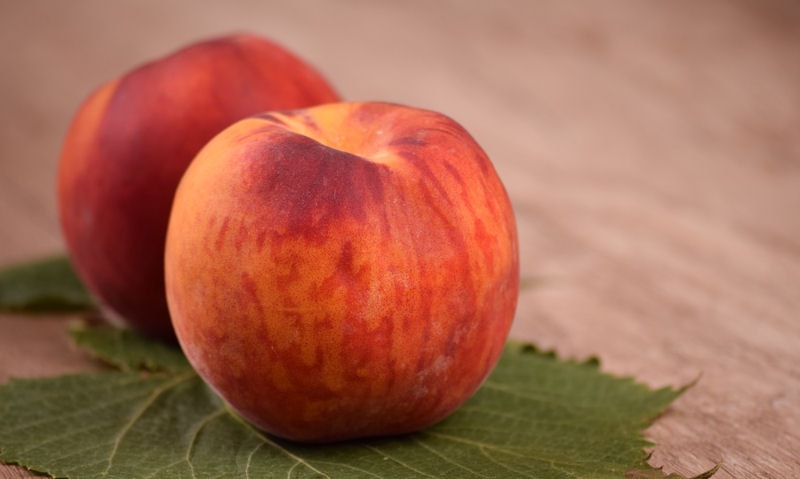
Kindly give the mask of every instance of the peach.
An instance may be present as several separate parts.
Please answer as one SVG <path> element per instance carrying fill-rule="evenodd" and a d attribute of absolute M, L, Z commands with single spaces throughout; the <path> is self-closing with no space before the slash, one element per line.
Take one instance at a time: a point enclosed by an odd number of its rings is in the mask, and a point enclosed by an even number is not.
<path fill-rule="evenodd" d="M 57 189 L 60 220 L 67 248 L 79 275 L 110 317 L 153 337 L 174 338 L 167 308 L 163 280 L 163 253 L 168 218 L 174 191 L 184 171 L 199 149 L 217 133 L 234 122 L 260 111 L 303 107 L 338 100 L 338 96 L 324 78 L 308 64 L 277 44 L 251 34 L 240 34 L 195 43 L 168 56 L 143 65 L 100 87 L 80 107 L 66 135 L 59 164 Z"/>
<path fill-rule="evenodd" d="M 507 338 L 515 310 L 519 286 L 518 242 L 513 210 L 505 190 L 487 155 L 462 126 L 440 113 L 393 104 L 365 102 L 328 104 L 307 109 L 260 114 L 235 123 L 206 144 L 188 169 L 177 190 L 167 233 L 165 272 L 168 302 L 179 343 L 196 371 L 240 415 L 268 433 L 295 441 L 322 442 L 414 432 L 442 420 L 473 394 L 496 364 Z"/>

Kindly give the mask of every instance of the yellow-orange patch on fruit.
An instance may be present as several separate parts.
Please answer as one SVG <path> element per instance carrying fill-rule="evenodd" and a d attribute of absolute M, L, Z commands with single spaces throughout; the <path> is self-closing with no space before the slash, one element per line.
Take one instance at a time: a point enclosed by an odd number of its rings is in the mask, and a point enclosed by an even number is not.
<path fill-rule="evenodd" d="M 93 93 L 78 111 L 69 131 L 66 136 L 63 150 L 76 153 L 68 166 L 63 166 L 75 171 L 83 171 L 87 168 L 87 164 L 96 152 L 92 151 L 95 147 L 94 138 L 96 125 L 101 124 L 109 103 L 117 88 L 119 80 L 115 80 L 107 83 Z"/>

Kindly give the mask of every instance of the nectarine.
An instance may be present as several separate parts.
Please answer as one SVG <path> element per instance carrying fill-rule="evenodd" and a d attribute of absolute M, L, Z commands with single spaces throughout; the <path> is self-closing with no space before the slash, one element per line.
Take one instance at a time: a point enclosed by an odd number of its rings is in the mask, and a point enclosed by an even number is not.
<path fill-rule="evenodd" d="M 174 191 L 184 170 L 201 147 L 218 132 L 235 121 L 264 110 L 298 108 L 337 100 L 338 96 L 322 76 L 309 65 L 279 45 L 253 35 L 243 34 L 212 39 L 193 44 L 170 55 L 139 67 L 100 87 L 80 107 L 66 135 L 58 172 L 58 199 L 60 219 L 67 247 L 79 275 L 109 315 L 149 335 L 163 338 L 174 337 L 168 314 L 163 283 L 163 251 L 168 217 Z"/>
<path fill-rule="evenodd" d="M 390 103 L 331 103 L 307 109 L 265 113 L 235 123 L 210 141 L 195 158 L 178 186 L 168 229 L 165 256 L 167 298 L 178 340 L 196 371 L 242 416 L 269 433 L 296 441 L 321 442 L 413 432 L 442 420 L 472 395 L 493 368 L 506 342 L 518 297 L 519 269 L 517 234 L 512 206 L 497 173 L 484 151 L 458 123 L 439 113 Z"/>

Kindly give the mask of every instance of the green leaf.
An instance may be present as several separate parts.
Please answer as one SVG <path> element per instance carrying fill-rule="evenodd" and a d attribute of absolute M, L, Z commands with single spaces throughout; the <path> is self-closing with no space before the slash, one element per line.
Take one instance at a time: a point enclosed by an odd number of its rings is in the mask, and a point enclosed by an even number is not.
<path fill-rule="evenodd" d="M 31 262 L 12 266 L 0 271 L 0 310 L 23 312 L 65 312 L 90 310 L 94 308 L 94 302 L 75 273 L 67 257 L 63 256 L 55 256 Z"/>
<path fill-rule="evenodd" d="M 427 430 L 406 436 L 319 446 L 293 444 L 263 434 L 233 414 L 190 368 L 176 361 L 177 350 L 165 355 L 163 344 L 146 341 L 130 333 L 116 333 L 106 328 L 85 328 L 77 333 L 78 342 L 106 361 L 126 370 L 38 379 L 13 379 L 0 388 L 0 460 L 56 476 L 74 478 L 133 477 L 168 478 L 326 477 L 331 478 L 575 478 L 665 477 L 647 464 L 642 430 L 681 393 L 671 388 L 652 390 L 630 379 L 612 377 L 601 372 L 596 361 L 582 362 L 564 361 L 527 345 L 511 344 L 483 388 L 450 418 Z M 152 346 L 151 359 L 143 360 Z"/>
<path fill-rule="evenodd" d="M 83 322 L 77 324 L 70 329 L 69 333 L 74 343 L 87 350 L 96 358 L 123 371 L 141 370 L 156 371 L 170 371 L 177 372 L 191 368 L 185 357 L 179 349 L 166 344 L 147 339 L 131 331 L 104 324 L 94 325 Z"/>

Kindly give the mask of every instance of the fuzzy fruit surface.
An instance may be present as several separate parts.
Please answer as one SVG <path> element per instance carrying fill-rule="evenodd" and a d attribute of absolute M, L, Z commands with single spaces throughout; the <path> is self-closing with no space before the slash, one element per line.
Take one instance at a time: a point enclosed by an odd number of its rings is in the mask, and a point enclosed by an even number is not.
<path fill-rule="evenodd" d="M 165 273 L 169 305 L 179 342 L 196 371 L 242 416 L 269 433 L 296 441 L 324 442 L 414 432 L 444 419 L 476 391 L 498 360 L 505 343 L 515 311 L 520 281 L 516 221 L 506 192 L 484 151 L 460 125 L 439 113 L 386 103 L 335 103 L 302 110 L 268 113 L 237 122 L 207 144 L 187 171 L 177 191 L 167 236 Z"/>
<path fill-rule="evenodd" d="M 167 309 L 163 279 L 163 255 L 167 224 L 174 191 L 184 171 L 200 148 L 217 133 L 234 122 L 261 111 L 304 107 L 337 100 L 338 96 L 324 78 L 312 67 L 281 46 L 248 33 L 211 39 L 193 44 L 170 55 L 143 65 L 102 86 L 90 95 L 80 107 L 66 135 L 59 164 L 57 188 L 60 222 L 70 256 L 81 278 L 109 315 L 148 335 L 161 338 L 174 337 Z"/>

